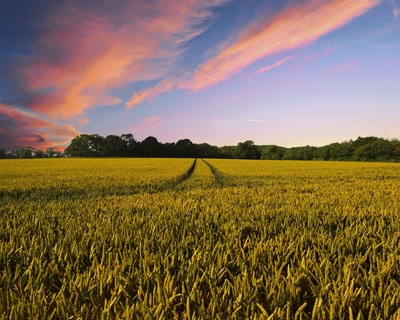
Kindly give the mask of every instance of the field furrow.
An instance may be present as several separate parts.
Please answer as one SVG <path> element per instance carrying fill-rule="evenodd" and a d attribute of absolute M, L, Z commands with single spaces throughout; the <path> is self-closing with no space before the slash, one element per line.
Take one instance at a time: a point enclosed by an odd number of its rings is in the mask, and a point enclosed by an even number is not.
<path fill-rule="evenodd" d="M 179 190 L 198 189 L 207 188 L 216 186 L 216 182 L 215 178 L 213 174 L 203 160 L 196 160 L 196 164 L 194 169 L 189 179 L 186 180 L 182 183 L 177 186 Z"/>
<path fill-rule="evenodd" d="M 208 167 L 214 176 L 215 179 L 218 185 L 221 186 L 227 185 L 229 183 L 229 179 L 227 176 L 227 175 L 222 174 L 216 167 L 210 164 L 211 163 L 204 159 L 201 160 L 208 166 Z"/>

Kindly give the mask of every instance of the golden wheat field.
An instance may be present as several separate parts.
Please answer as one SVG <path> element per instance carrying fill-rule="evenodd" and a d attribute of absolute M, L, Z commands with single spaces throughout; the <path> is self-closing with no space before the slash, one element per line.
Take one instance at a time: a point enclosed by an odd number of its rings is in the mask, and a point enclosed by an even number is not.
<path fill-rule="evenodd" d="M 195 159 L 32 159 L 0 161 L 0 316 L 4 319 L 400 319 L 400 164 Z"/>

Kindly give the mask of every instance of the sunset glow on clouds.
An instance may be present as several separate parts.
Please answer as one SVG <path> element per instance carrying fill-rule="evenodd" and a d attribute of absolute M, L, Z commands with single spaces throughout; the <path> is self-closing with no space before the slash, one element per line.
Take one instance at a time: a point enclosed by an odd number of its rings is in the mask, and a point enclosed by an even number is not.
<path fill-rule="evenodd" d="M 244 36 L 240 37 L 236 42 L 208 61 L 204 64 L 196 71 L 193 80 L 186 86 L 191 90 L 199 90 L 222 81 L 239 72 L 252 63 L 264 57 L 306 45 L 316 40 L 327 33 L 339 27 L 353 19 L 379 3 L 379 0 L 360 1 L 336 0 L 331 1 L 309 1 L 293 7 L 289 7 L 285 9 L 270 21 L 261 22 L 257 27 L 255 32 L 251 33 L 244 31 Z M 254 28 L 252 24 L 249 25 Z"/>
<path fill-rule="evenodd" d="M 71 4 L 66 4 L 61 8 L 47 21 L 49 33 L 42 36 L 34 43 L 38 53 L 27 57 L 22 62 L 26 67 L 20 72 L 29 92 L 35 92 L 49 88 L 51 93 L 38 95 L 30 106 L 33 110 L 56 116 L 68 117 L 82 113 L 86 110 L 95 106 L 116 105 L 122 101 L 117 97 L 109 96 L 111 90 L 126 83 L 156 79 L 165 76 L 172 65 L 179 58 L 183 50 L 180 45 L 198 34 L 200 29 L 195 25 L 212 14 L 207 9 L 222 1 L 202 1 L 202 6 L 196 1 L 175 1 L 175 6 L 166 6 L 167 2 L 162 0 L 149 3 L 125 2 L 124 12 L 112 12 L 102 16 L 97 12 L 83 11 Z M 152 16 L 145 19 L 147 13 Z"/>
<path fill-rule="evenodd" d="M 290 57 L 285 57 L 285 58 L 280 60 L 273 64 L 262 68 L 257 70 L 258 71 L 253 72 L 250 76 L 255 76 L 265 72 L 267 72 L 282 65 L 288 61 L 292 60 L 294 57 L 292 56 L 288 56 Z"/>
<path fill-rule="evenodd" d="M 336 70 L 340 73 L 351 72 L 339 66 L 354 65 L 356 69 L 364 67 L 362 63 L 353 64 L 360 53 L 365 61 L 387 53 L 396 65 L 391 68 L 394 72 L 399 65 L 396 37 L 399 10 L 397 1 L 364 0 L 358 1 L 336 0 L 307 0 L 299 2 L 288 1 L 279 5 L 273 1 L 250 0 L 246 3 L 236 0 L 156 0 L 152 1 L 126 0 L 116 3 L 92 1 L 65 1 L 53 2 L 43 0 L 43 6 L 36 6 L 24 0 L 25 12 L 10 4 L 0 4 L 0 23 L 5 34 L 0 34 L 3 39 L 12 39 L 0 43 L 1 68 L 5 70 L 0 76 L 0 114 L 0 145 L 8 148 L 26 145 L 37 147 L 59 146 L 64 148 L 73 136 L 79 133 L 120 134 L 133 131 L 139 135 L 157 129 L 160 140 L 176 131 L 180 138 L 190 137 L 220 144 L 235 143 L 221 135 L 220 139 L 208 134 L 215 129 L 200 125 L 195 132 L 184 127 L 179 132 L 173 119 L 193 113 L 197 119 L 239 119 L 226 128 L 236 133 L 240 131 L 241 119 L 271 118 L 267 112 L 274 114 L 280 109 L 267 109 L 261 105 L 273 106 L 288 103 L 266 94 L 264 90 L 256 90 L 268 77 L 290 72 L 294 75 L 309 70 L 305 75 L 323 76 L 324 70 Z M 375 53 L 356 44 L 368 40 L 367 35 L 379 29 L 390 30 L 370 45 L 377 48 L 389 43 L 393 46 Z M 255 132 L 246 132 L 240 136 L 232 135 L 232 139 L 248 138 L 257 140 L 259 132 Z M 332 45 L 323 45 L 324 37 L 334 37 L 341 45 L 332 50 Z M 369 24 L 366 14 L 375 14 L 375 25 Z M 289 84 L 281 80 L 280 90 L 287 92 Z M 231 94 L 239 97 L 225 106 Z M 315 96 L 317 104 L 324 104 L 324 98 Z M 244 77 L 252 77 L 251 88 L 245 81 Z M 320 67 L 325 62 L 334 65 L 327 68 Z M 217 125 L 217 121 L 208 121 L 210 126 Z M 348 37 L 340 32 L 346 27 Z M 349 101 L 363 98 L 349 96 Z M 211 108 L 217 101 L 221 102 L 217 108 Z M 398 76 L 393 72 L 390 83 Z M 222 109 L 230 114 L 220 115 Z M 134 123 L 143 123 L 135 128 Z M 308 144 L 314 141 L 303 141 Z"/>
<path fill-rule="evenodd" d="M 45 149 L 49 147 L 57 147 L 57 145 L 64 145 L 79 133 L 72 125 L 65 125 L 46 120 L 32 113 L 22 111 L 18 109 L 4 104 L 0 104 L 0 145 L 8 145 L 6 144 L 25 146 L 29 145 L 29 146 L 40 149 Z"/>
<path fill-rule="evenodd" d="M 148 129 L 153 129 L 157 127 L 160 123 L 161 118 L 159 116 L 155 116 L 153 117 L 149 117 L 144 120 L 140 125 L 134 128 L 133 128 L 132 132 L 134 133 L 142 131 Z"/>

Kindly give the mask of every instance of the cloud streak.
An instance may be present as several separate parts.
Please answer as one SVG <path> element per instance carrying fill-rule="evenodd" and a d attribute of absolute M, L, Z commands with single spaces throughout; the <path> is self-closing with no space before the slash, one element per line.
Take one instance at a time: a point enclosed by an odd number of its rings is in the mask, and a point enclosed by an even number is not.
<path fill-rule="evenodd" d="M 34 43 L 35 53 L 21 59 L 24 67 L 19 73 L 25 81 L 25 87 L 33 96 L 28 107 L 35 111 L 44 113 L 57 118 L 62 117 L 66 118 L 83 113 L 94 106 L 117 105 L 122 101 L 118 98 L 109 96 L 109 92 L 123 84 L 165 77 L 184 51 L 183 44 L 205 31 L 197 25 L 212 15 L 211 8 L 227 1 L 223 0 L 210 0 L 206 1 L 190 0 L 186 1 L 180 0 L 174 2 L 174 6 L 168 5 L 167 0 L 157 0 L 150 2 L 119 2 L 117 10 L 109 10 L 105 5 L 99 4 L 97 10 L 85 10 L 83 6 L 74 5 L 70 2 L 59 9 L 44 23 L 46 32 Z"/>
<path fill-rule="evenodd" d="M 271 19 L 267 20 L 261 15 L 252 23 L 244 27 L 237 40 L 223 49 L 213 57 L 209 59 L 190 74 L 180 78 L 166 79 L 162 80 L 156 86 L 134 93 L 126 104 L 128 109 L 145 102 L 151 102 L 159 95 L 178 89 L 192 91 L 199 91 L 225 80 L 242 71 L 253 63 L 263 58 L 309 45 L 328 33 L 341 27 L 380 3 L 380 0 L 368 0 L 358 1 L 336 0 L 329 1 L 319 0 L 309 0 L 298 5 L 288 6 Z M 274 64 L 258 70 L 250 75 L 252 77 L 282 65 L 292 59 L 293 55 L 280 60 Z M 246 72 L 243 76 L 249 75 Z"/>
<path fill-rule="evenodd" d="M 290 56 L 283 59 L 282 59 L 271 65 L 261 68 L 258 70 L 250 74 L 251 77 L 253 77 L 262 73 L 263 73 L 267 72 L 284 64 L 288 61 L 292 60 L 294 57 L 295 56 Z"/>
<path fill-rule="evenodd" d="M 400 15 L 400 9 L 399 7 L 394 0 L 390 0 L 391 4 L 393 8 L 393 16 L 395 19 L 399 17 Z"/>
<path fill-rule="evenodd" d="M 352 1 L 342 0 L 325 1 L 319 0 L 311 0 L 295 6 L 289 6 L 271 20 L 265 20 L 261 15 L 256 22 L 245 28 L 237 40 L 218 54 L 201 65 L 195 72 L 192 80 L 184 85 L 188 90 L 197 91 L 216 84 L 236 74 L 259 59 L 286 51 L 305 46 L 314 42 L 324 35 L 346 24 L 380 3 L 379 0 Z"/>
<path fill-rule="evenodd" d="M 150 102 L 154 100 L 159 94 L 167 93 L 171 91 L 181 84 L 181 80 L 176 78 L 168 78 L 161 81 L 153 87 L 142 90 L 133 94 L 130 99 L 125 103 L 128 110 L 144 102 Z"/>
<path fill-rule="evenodd" d="M 44 117 L 54 122 L 80 117 L 87 120 L 87 110 L 101 106 L 116 106 L 122 102 L 119 97 L 113 96 L 112 91 L 117 88 L 142 81 L 164 79 L 172 70 L 185 51 L 186 43 L 204 32 L 209 24 L 203 23 L 213 18 L 213 8 L 224 4 L 228 0 L 176 0 L 173 4 L 168 0 L 140 1 L 128 1 L 122 0 L 115 3 L 104 1 L 100 2 L 88 0 L 87 2 L 70 1 L 58 3 L 51 7 L 39 24 L 41 33 L 36 36 L 29 45 L 29 50 L 17 57 L 11 71 L 15 80 L 18 94 L 17 101 L 7 99 L 7 103 L 32 111 L 40 117 Z M 151 92 L 142 92 L 129 102 L 130 107 L 145 99 L 151 99 Z M 159 93 L 170 91 L 168 80 L 163 80 L 157 88 Z M 58 144 L 59 138 L 48 135 L 46 139 L 54 138 L 54 142 Z M 26 141 L 18 140 L 23 144 L 32 144 L 33 141 Z"/>
<path fill-rule="evenodd" d="M 157 116 L 153 116 L 155 117 L 147 117 L 144 121 L 144 122 L 134 128 L 132 131 L 135 133 L 149 129 L 154 129 L 159 126 L 161 119 L 161 117 Z"/>

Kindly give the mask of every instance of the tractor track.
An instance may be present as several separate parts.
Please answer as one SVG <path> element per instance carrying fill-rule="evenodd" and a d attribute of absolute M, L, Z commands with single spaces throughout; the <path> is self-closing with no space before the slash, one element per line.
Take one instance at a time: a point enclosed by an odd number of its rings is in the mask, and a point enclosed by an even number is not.
<path fill-rule="evenodd" d="M 224 175 L 215 167 L 205 160 L 203 159 L 201 159 L 208 167 L 212 173 L 216 181 L 219 186 L 224 186 L 226 183 L 226 179 L 225 175 Z"/>
<path fill-rule="evenodd" d="M 196 167 L 197 161 L 198 159 L 196 158 L 193 162 L 190 168 L 182 175 L 177 178 L 173 183 L 175 187 L 187 180 L 191 177 Z"/>

